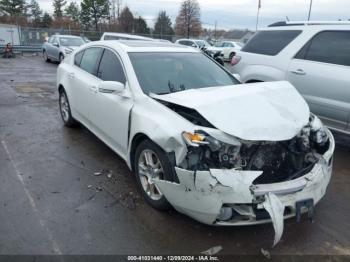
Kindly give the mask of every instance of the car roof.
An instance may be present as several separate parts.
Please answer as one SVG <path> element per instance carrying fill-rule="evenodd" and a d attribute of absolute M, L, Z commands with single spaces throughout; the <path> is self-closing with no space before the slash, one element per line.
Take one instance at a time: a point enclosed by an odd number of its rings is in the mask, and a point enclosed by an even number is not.
<path fill-rule="evenodd" d="M 144 40 L 153 40 L 152 38 L 136 35 L 129 34 L 123 33 L 107 32 L 105 32 L 102 37 L 104 37 L 106 35 L 121 37 L 137 39 Z"/>
<path fill-rule="evenodd" d="M 176 40 L 179 41 L 188 40 L 191 41 L 205 41 L 207 40 L 199 39 L 191 39 L 183 38 L 181 39 Z"/>
<path fill-rule="evenodd" d="M 66 35 L 51 35 L 54 36 L 58 37 L 73 38 L 82 38 L 80 36 Z"/>
<path fill-rule="evenodd" d="M 120 48 L 127 52 L 186 52 L 196 53 L 201 52 L 193 48 L 181 45 L 166 42 L 156 41 L 145 41 L 121 40 L 117 41 L 111 40 L 107 40 L 103 41 L 98 41 L 87 44 L 87 46 L 99 45 L 103 45 L 112 48 Z"/>
<path fill-rule="evenodd" d="M 350 24 L 345 23 L 343 24 L 305 24 L 307 25 L 298 24 L 292 25 L 294 24 L 284 25 L 279 25 L 262 28 L 257 31 L 264 31 L 283 30 L 295 30 L 310 31 L 314 31 L 333 30 L 350 30 Z"/>

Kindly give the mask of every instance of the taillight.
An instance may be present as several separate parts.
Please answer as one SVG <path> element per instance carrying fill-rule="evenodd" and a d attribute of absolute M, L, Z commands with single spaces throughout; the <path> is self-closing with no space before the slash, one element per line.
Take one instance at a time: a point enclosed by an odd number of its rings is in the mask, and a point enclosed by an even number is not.
<path fill-rule="evenodd" d="M 233 55 L 231 62 L 231 66 L 233 66 L 237 64 L 238 64 L 241 59 L 241 57 L 236 55 L 234 57 Z"/>

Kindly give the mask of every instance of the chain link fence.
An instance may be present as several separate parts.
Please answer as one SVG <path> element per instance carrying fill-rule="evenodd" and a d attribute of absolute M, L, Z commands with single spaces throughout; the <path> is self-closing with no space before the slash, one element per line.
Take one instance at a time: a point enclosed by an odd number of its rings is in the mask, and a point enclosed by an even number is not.
<path fill-rule="evenodd" d="M 43 28 L 38 28 L 20 27 L 20 45 L 27 46 L 32 46 L 41 45 L 52 35 L 58 34 L 61 35 L 71 35 L 80 36 L 92 41 L 100 40 L 101 36 L 102 36 L 103 32 L 99 31 L 95 31 L 73 30 L 65 29 Z M 167 40 L 173 42 L 180 38 L 172 35 L 148 34 L 138 34 L 136 35 L 147 37 L 158 39 L 162 39 Z"/>
<path fill-rule="evenodd" d="M 6 40 L 14 45 L 25 46 L 33 46 L 37 47 L 42 45 L 50 36 L 55 35 L 71 35 L 80 36 L 88 40 L 93 41 L 100 40 L 102 35 L 104 31 L 109 32 L 113 32 L 120 33 L 113 30 L 108 30 L 108 28 L 105 30 L 93 31 L 78 30 L 50 28 L 39 28 L 23 27 L 19 27 L 11 25 L 3 25 L 5 26 L 3 31 L 10 28 L 14 32 L 11 36 L 7 36 Z M 138 34 L 136 35 L 157 39 L 161 39 L 170 41 L 174 42 L 178 39 L 186 37 L 181 36 L 158 34 L 150 33 L 152 34 Z M 206 39 L 211 37 L 203 37 L 198 39 Z M 216 41 L 221 41 L 225 39 L 219 39 Z M 0 41 L 0 47 L 2 44 Z M 224 40 L 229 40 L 228 38 Z M 0 37 L 1 40 L 1 34 Z"/>

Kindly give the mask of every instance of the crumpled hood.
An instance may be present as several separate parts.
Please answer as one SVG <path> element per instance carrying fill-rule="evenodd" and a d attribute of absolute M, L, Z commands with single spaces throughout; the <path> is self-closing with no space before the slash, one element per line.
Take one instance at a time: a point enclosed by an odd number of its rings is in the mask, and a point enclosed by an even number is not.
<path fill-rule="evenodd" d="M 288 140 L 297 135 L 304 126 L 308 123 L 309 115 L 309 107 L 301 96 L 289 82 L 283 81 L 278 82 L 268 82 L 249 84 L 244 84 L 229 86 L 194 89 L 163 95 L 150 95 L 154 98 L 196 110 L 214 126 L 227 134 L 246 140 L 261 141 L 279 141 Z"/>

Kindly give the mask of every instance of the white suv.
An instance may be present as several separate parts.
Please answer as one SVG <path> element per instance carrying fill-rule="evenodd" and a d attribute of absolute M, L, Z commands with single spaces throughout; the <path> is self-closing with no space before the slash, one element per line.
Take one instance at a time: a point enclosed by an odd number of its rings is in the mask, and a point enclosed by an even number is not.
<path fill-rule="evenodd" d="M 350 113 L 350 22 L 300 22 L 292 24 L 287 22 L 278 26 L 272 26 L 258 31 L 252 38 L 232 60 L 233 72 L 239 74 L 242 82 L 246 83 L 268 81 L 289 80 L 304 97 L 308 103 L 312 112 L 318 115 L 326 125 L 332 128 L 350 134 L 349 120 Z"/>

